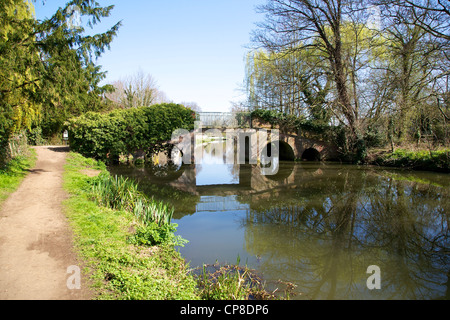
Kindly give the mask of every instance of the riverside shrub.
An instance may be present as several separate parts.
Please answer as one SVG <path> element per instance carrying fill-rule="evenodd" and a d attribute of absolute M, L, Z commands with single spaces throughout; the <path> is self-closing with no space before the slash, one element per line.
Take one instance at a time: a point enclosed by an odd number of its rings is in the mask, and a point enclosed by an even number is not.
<path fill-rule="evenodd" d="M 171 139 L 173 132 L 177 129 L 186 129 L 190 131 L 194 129 L 195 112 L 181 105 L 169 103 L 155 105 L 148 107 L 121 110 L 116 110 L 105 114 L 89 112 L 77 118 L 72 119 L 67 122 L 67 126 L 69 133 L 69 140 L 72 150 L 81 154 L 86 157 L 93 158 L 110 162 L 118 160 L 119 156 L 132 154 L 140 150 L 145 152 L 158 144 Z"/>

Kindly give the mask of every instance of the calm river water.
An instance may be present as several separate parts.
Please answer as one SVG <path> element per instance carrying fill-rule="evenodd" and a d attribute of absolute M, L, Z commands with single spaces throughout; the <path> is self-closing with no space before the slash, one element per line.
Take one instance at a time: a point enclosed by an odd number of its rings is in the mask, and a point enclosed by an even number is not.
<path fill-rule="evenodd" d="M 338 164 L 281 162 L 276 176 L 263 176 L 258 165 L 227 165 L 223 158 L 214 156 L 213 149 L 205 147 L 203 164 L 176 166 L 159 166 L 142 168 L 121 166 L 110 168 L 111 173 L 129 177 L 139 182 L 141 190 L 157 199 L 172 204 L 175 209 L 174 222 L 179 225 L 177 233 L 190 242 L 179 251 L 194 268 L 203 264 L 226 263 L 235 264 L 239 256 L 240 263 L 256 270 L 267 282 L 275 287 L 278 280 L 293 282 L 296 286 L 295 299 L 450 299 L 450 234 L 449 230 L 450 210 L 449 194 L 450 175 L 429 172 L 413 172 L 391 169 Z M 377 266 L 380 272 L 368 273 L 368 266 Z M 380 289 L 369 289 L 368 283 L 380 285 Z"/>

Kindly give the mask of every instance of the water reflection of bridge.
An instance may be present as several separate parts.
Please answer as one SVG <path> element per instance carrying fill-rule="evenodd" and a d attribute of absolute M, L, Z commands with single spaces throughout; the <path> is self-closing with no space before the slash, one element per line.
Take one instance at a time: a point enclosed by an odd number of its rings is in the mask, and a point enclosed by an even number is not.
<path fill-rule="evenodd" d="M 206 199 L 209 197 L 216 199 L 221 197 L 228 198 L 223 200 L 229 203 L 238 201 L 244 198 L 252 202 L 256 203 L 268 197 L 275 197 L 290 189 L 295 189 L 301 180 L 303 185 L 313 181 L 322 174 L 322 169 L 310 170 L 305 170 L 301 164 L 296 164 L 288 162 L 281 163 L 277 174 L 273 176 L 266 176 L 261 173 L 261 167 L 257 165 L 234 165 L 233 171 L 236 179 L 234 183 L 213 184 L 203 183 L 197 179 L 202 168 L 198 165 L 183 166 L 182 174 L 178 176 L 174 176 L 171 181 L 165 180 L 166 184 L 178 190 Z M 223 203 L 217 206 L 228 206 Z"/>
<path fill-rule="evenodd" d="M 225 196 L 221 197 L 213 196 L 203 196 L 197 204 L 196 207 L 196 212 L 215 212 L 238 211 L 246 211 L 250 208 L 247 204 L 243 204 L 238 201 L 236 196 Z"/>
<path fill-rule="evenodd" d="M 131 169 L 136 171 L 130 175 L 137 177 L 143 185 L 147 185 L 149 195 L 158 194 L 164 188 L 166 194 L 173 194 L 172 198 L 164 196 L 161 200 L 171 202 L 177 214 L 192 214 L 199 209 L 209 211 L 204 208 L 212 208 L 213 204 L 204 203 L 205 199 L 216 199 L 220 203 L 214 205 L 222 211 L 226 208 L 243 209 L 247 204 L 247 208 L 260 207 L 261 203 L 286 197 L 287 193 L 299 188 L 299 184 L 306 186 L 317 182 L 317 178 L 322 175 L 322 171 L 327 165 L 318 163 L 279 161 L 278 169 L 275 175 L 264 175 L 260 164 L 230 164 L 223 158 L 214 152 L 215 148 L 206 147 L 203 151 L 203 161 L 198 164 L 182 165 L 177 168 L 168 168 L 160 162 L 159 166 Z M 183 202 L 175 200 L 183 197 Z"/>

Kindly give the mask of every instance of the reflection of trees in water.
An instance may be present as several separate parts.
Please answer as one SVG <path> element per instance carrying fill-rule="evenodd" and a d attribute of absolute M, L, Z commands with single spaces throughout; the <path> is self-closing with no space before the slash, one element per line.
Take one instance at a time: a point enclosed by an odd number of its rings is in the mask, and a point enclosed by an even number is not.
<path fill-rule="evenodd" d="M 401 289 L 405 296 L 414 299 L 419 299 L 427 297 L 438 298 L 435 294 L 437 287 L 449 280 L 447 274 L 450 270 L 449 229 L 448 203 L 445 199 L 448 195 L 445 189 L 423 184 L 406 184 L 402 182 L 390 180 L 378 193 L 372 194 L 370 199 L 371 211 L 371 216 L 367 218 L 367 227 L 365 231 L 366 237 L 365 244 L 382 248 L 392 259 L 386 260 L 386 274 L 383 281 L 394 289 L 401 282 Z"/>
<path fill-rule="evenodd" d="M 249 253 L 263 257 L 260 268 L 265 274 L 278 278 L 295 281 L 307 298 L 368 298 L 379 297 L 397 299 L 423 299 L 448 297 L 449 249 L 449 209 L 447 189 L 428 185 L 389 180 L 365 173 L 341 172 L 338 178 L 327 179 L 325 188 L 313 195 L 308 185 L 296 189 L 297 200 L 281 201 L 271 198 L 252 206 L 243 223 L 246 228 L 246 245 Z M 370 292 L 366 287 L 367 267 L 373 264 L 380 266 L 382 273 L 382 290 Z"/>
<path fill-rule="evenodd" d="M 140 183 L 139 188 L 142 192 L 158 201 L 166 203 L 170 205 L 174 208 L 174 212 L 173 219 L 179 219 L 186 215 L 191 215 L 195 213 L 195 209 L 196 205 L 200 200 L 200 196 L 191 194 L 191 193 L 184 191 L 162 184 L 156 184 L 152 182 L 144 180 Z"/>

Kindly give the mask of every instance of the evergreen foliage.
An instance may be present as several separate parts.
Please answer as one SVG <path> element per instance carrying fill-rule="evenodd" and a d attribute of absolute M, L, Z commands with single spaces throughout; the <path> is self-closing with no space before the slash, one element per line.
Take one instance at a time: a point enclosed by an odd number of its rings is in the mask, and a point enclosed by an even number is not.
<path fill-rule="evenodd" d="M 69 138 L 70 144 L 73 150 L 85 156 L 112 162 L 118 161 L 120 155 L 126 155 L 133 154 L 139 151 L 149 151 L 153 146 L 171 139 L 173 132 L 177 129 L 186 129 L 190 131 L 194 129 L 194 122 L 196 114 L 192 110 L 181 105 L 173 104 L 161 104 L 153 106 L 129 109 L 118 109 L 106 114 L 89 112 L 77 118 L 71 119 L 66 123 L 69 130 Z"/>

